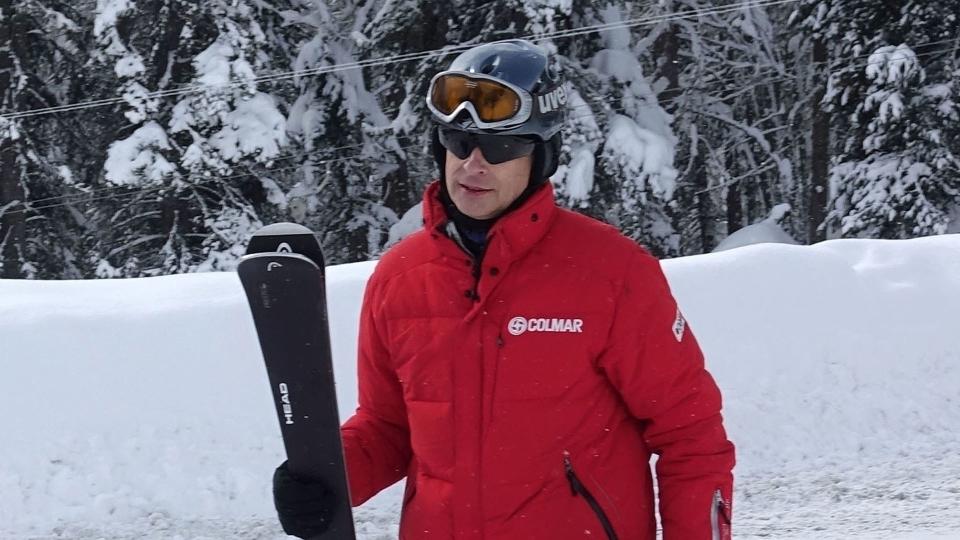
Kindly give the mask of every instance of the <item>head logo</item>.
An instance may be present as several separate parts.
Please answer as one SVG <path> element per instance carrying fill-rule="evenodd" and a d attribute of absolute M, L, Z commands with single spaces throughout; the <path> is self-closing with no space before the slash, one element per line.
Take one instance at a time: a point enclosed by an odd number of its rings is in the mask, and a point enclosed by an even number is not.
<path fill-rule="evenodd" d="M 294 424 L 294 419 L 292 409 L 292 403 L 290 398 L 288 385 L 285 383 L 280 383 L 279 387 L 281 402 L 281 407 L 285 420 L 285 424 L 290 425 Z"/>
<path fill-rule="evenodd" d="M 528 332 L 565 333 L 583 333 L 583 319 L 555 318 L 535 318 L 513 317 L 508 324 L 508 331 L 511 335 L 518 336 Z"/>
<path fill-rule="evenodd" d="M 291 247 L 288 243 L 284 242 L 283 242 L 277 247 L 277 252 L 284 253 L 292 253 L 293 251 Z"/>

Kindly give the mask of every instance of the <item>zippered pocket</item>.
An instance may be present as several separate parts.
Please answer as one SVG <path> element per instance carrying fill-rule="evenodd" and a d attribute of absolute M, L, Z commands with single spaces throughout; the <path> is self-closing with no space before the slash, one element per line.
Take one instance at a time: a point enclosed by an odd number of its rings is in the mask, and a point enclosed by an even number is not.
<path fill-rule="evenodd" d="M 720 490 L 718 488 L 714 493 L 710 514 L 712 533 L 712 540 L 728 540 L 731 538 L 730 531 L 730 516 Z"/>
<path fill-rule="evenodd" d="M 580 496 L 585 500 L 600 522 L 606 534 L 608 540 L 617 540 L 616 534 L 608 517 L 596 499 L 579 479 L 573 469 L 572 463 L 569 452 L 564 451 L 564 461 L 565 473 L 574 496 Z"/>

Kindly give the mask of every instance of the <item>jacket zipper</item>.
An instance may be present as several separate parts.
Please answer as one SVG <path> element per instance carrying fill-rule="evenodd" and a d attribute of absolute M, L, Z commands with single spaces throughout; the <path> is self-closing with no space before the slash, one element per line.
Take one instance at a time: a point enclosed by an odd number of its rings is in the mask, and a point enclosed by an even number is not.
<path fill-rule="evenodd" d="M 712 540 L 721 540 L 720 517 L 722 514 L 727 524 L 729 524 L 729 519 L 726 514 L 725 504 L 723 500 L 721 491 L 718 488 L 714 493 L 710 514 L 712 533 Z"/>
<path fill-rule="evenodd" d="M 573 469 L 569 452 L 564 451 L 564 464 L 566 475 L 574 496 L 578 495 L 583 497 L 600 522 L 609 540 L 617 540 L 617 536 L 609 519 L 596 499 L 579 479 Z"/>
<path fill-rule="evenodd" d="M 475 302 L 479 301 L 479 295 L 478 293 L 479 283 L 482 273 L 482 269 L 481 262 L 478 258 L 474 258 L 474 263 L 472 269 L 472 276 L 474 280 L 472 290 L 472 297 L 471 299 Z"/>

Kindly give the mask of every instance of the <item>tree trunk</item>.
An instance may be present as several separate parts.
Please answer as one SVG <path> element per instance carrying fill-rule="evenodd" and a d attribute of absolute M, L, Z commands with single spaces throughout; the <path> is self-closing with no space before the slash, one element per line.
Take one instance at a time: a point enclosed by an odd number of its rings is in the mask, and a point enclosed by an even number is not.
<path fill-rule="evenodd" d="M 672 25 L 655 40 L 654 47 L 656 57 L 662 60 L 658 68 L 659 76 L 667 80 L 667 87 L 659 93 L 658 98 L 661 106 L 672 115 L 677 107 L 676 100 L 681 94 L 679 83 L 679 71 L 678 53 L 679 45 L 676 25 Z"/>
<path fill-rule="evenodd" d="M 726 190 L 727 235 L 730 235 L 745 226 L 742 205 L 741 182 L 735 182 L 729 185 Z"/>
<path fill-rule="evenodd" d="M 25 191 L 20 181 L 16 160 L 17 156 L 17 148 L 14 141 L 4 140 L 0 145 L 0 241 L 2 268 L 0 277 L 9 279 L 23 277 L 21 269 L 24 260 L 23 253 L 25 241 L 25 215 L 23 202 L 25 198 Z M 2 84 L 2 76 L 0 76 L 0 84 Z"/>
<path fill-rule="evenodd" d="M 815 89 L 812 100 L 811 169 L 808 204 L 809 208 L 807 228 L 808 244 L 826 240 L 826 229 L 825 225 L 828 197 L 829 145 L 830 113 L 824 109 L 822 102 L 825 94 L 826 80 L 819 80 L 818 75 L 828 72 L 825 67 L 814 69 Z M 815 38 L 813 45 L 813 61 L 817 66 L 829 59 L 826 45 L 822 38 Z"/>
<path fill-rule="evenodd" d="M 697 147 L 690 150 L 696 152 L 691 170 L 694 188 L 697 192 L 696 199 L 697 218 L 700 232 L 700 253 L 710 253 L 717 245 L 714 209 L 711 192 L 709 190 L 706 165 L 702 156 L 702 152 Z"/>
<path fill-rule="evenodd" d="M 11 122 L 14 126 L 18 123 L 14 120 L 0 120 L 0 263 L 2 267 L 1 278 L 22 278 L 23 251 L 25 242 L 25 216 L 24 209 L 25 191 L 17 164 L 18 144 L 11 136 Z M 0 87 L 3 93 L 0 97 L 0 107 L 5 113 L 18 111 L 15 84 L 15 65 L 13 57 L 13 42 L 17 27 L 16 19 L 13 15 L 12 0 L 0 0 L 0 14 L 5 22 L 0 25 Z"/>

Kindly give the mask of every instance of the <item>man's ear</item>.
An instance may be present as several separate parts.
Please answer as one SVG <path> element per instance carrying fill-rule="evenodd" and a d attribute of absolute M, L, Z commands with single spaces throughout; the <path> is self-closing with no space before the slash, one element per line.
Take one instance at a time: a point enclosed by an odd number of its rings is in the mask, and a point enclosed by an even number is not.
<path fill-rule="evenodd" d="M 559 157 L 562 144 L 562 137 L 559 132 L 547 141 L 537 143 L 534 149 L 530 180 L 530 187 L 533 188 L 547 181 L 556 171 L 559 164 Z"/>

